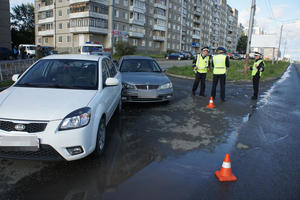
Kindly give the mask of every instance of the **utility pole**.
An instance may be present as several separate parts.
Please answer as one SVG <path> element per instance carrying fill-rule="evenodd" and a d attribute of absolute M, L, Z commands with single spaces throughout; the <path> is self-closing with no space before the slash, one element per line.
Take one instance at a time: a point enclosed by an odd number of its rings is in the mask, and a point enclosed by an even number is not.
<path fill-rule="evenodd" d="M 277 61 L 276 61 L 278 65 L 279 55 L 280 57 L 280 50 L 281 42 L 283 27 L 283 23 L 281 26 L 280 34 L 279 43 L 277 57 Z"/>
<path fill-rule="evenodd" d="M 247 44 L 246 55 L 244 69 L 244 75 L 246 75 L 248 69 L 249 59 L 249 52 L 251 44 L 252 33 L 253 31 L 254 18 L 256 7 L 256 1 L 254 0 L 252 0 L 251 11 L 249 24 L 248 35 Z"/>
<path fill-rule="evenodd" d="M 283 54 L 282 58 L 283 56 L 283 60 L 285 55 L 286 50 L 287 40 L 286 38 L 285 42 Z"/>

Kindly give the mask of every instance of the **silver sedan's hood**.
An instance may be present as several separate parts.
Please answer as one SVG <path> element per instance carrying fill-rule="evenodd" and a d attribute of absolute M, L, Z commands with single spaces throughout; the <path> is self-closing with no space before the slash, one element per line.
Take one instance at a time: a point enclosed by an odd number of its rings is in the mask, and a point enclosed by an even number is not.
<path fill-rule="evenodd" d="M 170 81 L 167 76 L 163 73 L 157 72 L 122 72 L 122 82 L 123 82 L 136 85 L 162 85 L 162 84 L 170 82 Z"/>

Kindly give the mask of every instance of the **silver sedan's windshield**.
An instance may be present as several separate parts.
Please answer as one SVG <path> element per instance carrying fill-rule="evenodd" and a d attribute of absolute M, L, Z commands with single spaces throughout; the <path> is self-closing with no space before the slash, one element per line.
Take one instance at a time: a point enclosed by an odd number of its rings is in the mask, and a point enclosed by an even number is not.
<path fill-rule="evenodd" d="M 159 66 L 155 63 L 155 61 L 148 59 L 126 59 L 128 60 L 123 60 L 121 65 L 120 68 L 120 72 L 161 72 L 161 70 Z"/>
<path fill-rule="evenodd" d="M 67 60 L 59 59 L 56 60 L 52 59 L 47 60 L 41 60 L 37 63 L 19 80 L 15 86 L 20 87 L 37 87 L 56 88 L 79 89 L 97 89 L 98 84 L 98 72 L 97 61 L 76 60 L 72 60 L 66 59 Z"/>

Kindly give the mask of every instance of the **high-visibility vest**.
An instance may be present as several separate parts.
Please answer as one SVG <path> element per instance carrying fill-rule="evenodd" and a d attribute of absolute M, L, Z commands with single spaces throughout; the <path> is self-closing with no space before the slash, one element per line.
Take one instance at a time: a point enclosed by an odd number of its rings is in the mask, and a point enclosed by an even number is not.
<path fill-rule="evenodd" d="M 258 67 L 262 61 L 264 63 L 262 59 L 261 59 L 255 62 L 254 63 L 252 69 L 252 76 L 255 76 L 258 70 Z M 262 74 L 262 72 L 260 72 L 259 75 L 260 77 Z"/>
<path fill-rule="evenodd" d="M 207 73 L 207 70 L 209 62 L 209 56 L 207 56 L 203 59 L 202 55 L 200 54 L 198 54 L 196 63 L 197 71 L 200 73 Z"/>
<path fill-rule="evenodd" d="M 225 74 L 226 72 L 226 55 L 218 54 L 220 55 L 217 55 L 213 56 L 213 60 L 214 66 L 213 74 Z"/>

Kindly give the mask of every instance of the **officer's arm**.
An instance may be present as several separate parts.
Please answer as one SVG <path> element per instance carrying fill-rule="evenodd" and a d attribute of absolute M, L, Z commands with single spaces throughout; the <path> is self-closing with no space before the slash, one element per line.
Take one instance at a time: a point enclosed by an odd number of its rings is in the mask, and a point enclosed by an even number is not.
<path fill-rule="evenodd" d="M 197 55 L 196 58 L 193 59 L 193 63 L 192 67 L 194 68 L 196 65 Z"/>
<path fill-rule="evenodd" d="M 229 68 L 230 66 L 229 56 L 226 56 L 226 68 Z"/>
<path fill-rule="evenodd" d="M 264 64 L 265 63 L 261 62 L 258 67 L 258 70 L 262 72 L 264 71 Z"/>

